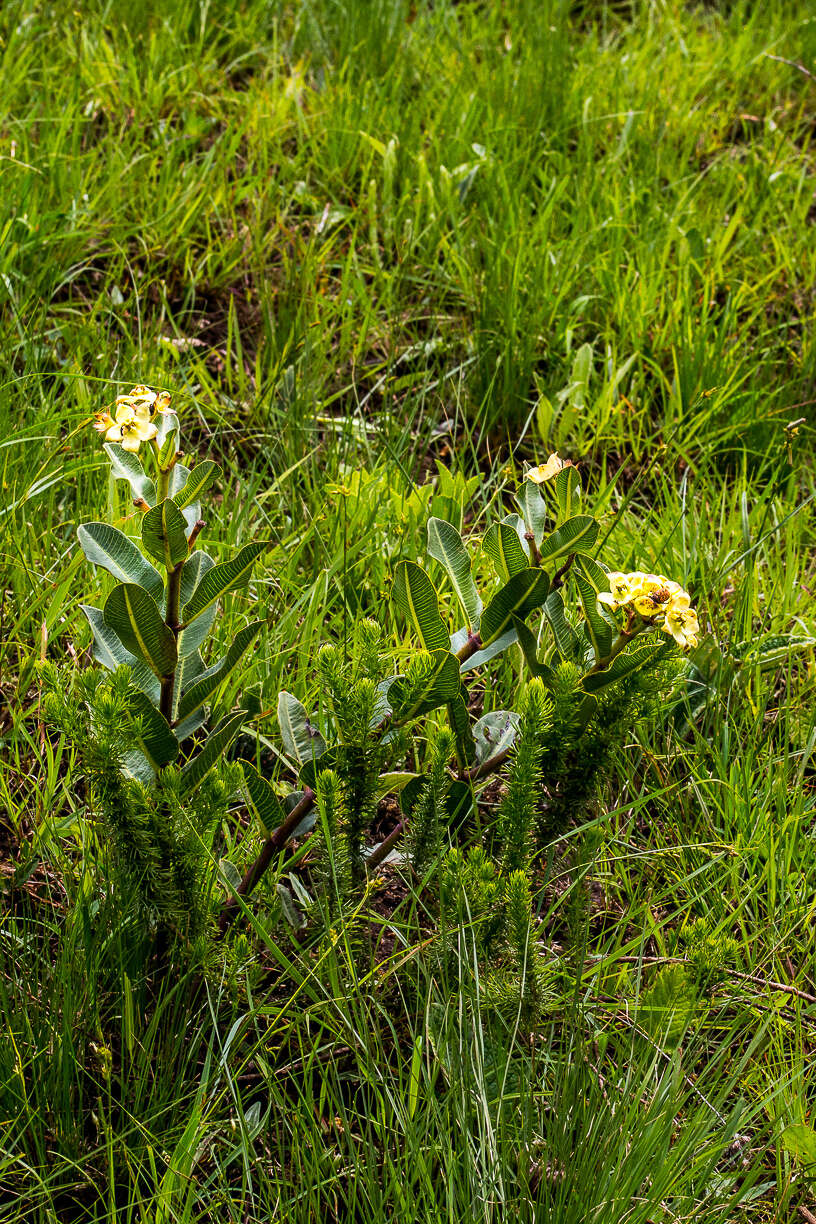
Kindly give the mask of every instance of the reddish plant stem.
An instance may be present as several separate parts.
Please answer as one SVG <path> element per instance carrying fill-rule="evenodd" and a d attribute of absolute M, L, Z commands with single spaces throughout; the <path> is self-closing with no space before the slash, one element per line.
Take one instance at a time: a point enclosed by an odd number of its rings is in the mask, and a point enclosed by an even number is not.
<path fill-rule="evenodd" d="M 299 801 L 286 819 L 264 842 L 260 852 L 245 874 L 237 890 L 239 897 L 249 896 L 265 873 L 275 855 L 282 850 L 299 824 L 312 808 L 315 800 L 315 792 L 308 786 Z M 218 924 L 220 934 L 224 936 L 240 910 L 240 904 L 237 898 L 233 896 L 224 906 Z"/>

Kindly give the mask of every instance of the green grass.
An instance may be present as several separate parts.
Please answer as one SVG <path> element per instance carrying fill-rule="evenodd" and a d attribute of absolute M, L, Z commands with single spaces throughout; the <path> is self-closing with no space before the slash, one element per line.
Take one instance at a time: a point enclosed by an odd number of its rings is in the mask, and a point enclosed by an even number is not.
<path fill-rule="evenodd" d="M 795 1219 L 816 1197 L 781 1137 L 786 1126 L 814 1120 L 816 842 L 813 823 L 814 661 L 812 646 L 763 665 L 761 650 L 776 633 L 816 635 L 813 447 L 815 79 L 816 23 L 806 3 L 569 5 L 553 0 L 485 4 L 392 0 L 53 3 L 7 0 L 0 13 L 0 481 L 0 872 L 0 1218 L 17 1221 L 540 1220 L 548 1224 Z M 344 942 L 309 965 L 282 930 L 266 931 L 261 891 L 255 944 L 277 987 L 248 997 L 226 970 L 199 995 L 183 972 L 145 976 L 138 932 L 122 925 L 97 881 L 104 854 L 70 747 L 40 729 L 37 658 L 83 668 L 91 657 L 79 601 L 96 602 L 103 588 L 75 545 L 78 521 L 129 515 L 86 421 L 116 393 L 141 380 L 176 391 L 190 448 L 224 466 L 222 514 L 207 526 L 208 548 L 219 555 L 254 531 L 273 540 L 256 586 L 269 631 L 248 672 L 222 698 L 257 685 L 265 714 L 256 725 L 261 746 L 278 744 L 273 705 L 282 686 L 317 705 L 316 650 L 362 611 L 383 615 L 383 591 L 395 560 L 425 552 L 420 488 L 441 460 L 478 481 L 469 513 L 477 534 L 497 515 L 505 472 L 556 448 L 579 462 L 604 514 L 605 556 L 684 581 L 725 658 L 712 655 L 706 700 L 689 725 L 660 708 L 619 756 L 595 825 L 573 831 L 541 872 L 541 936 L 553 969 L 550 1016 L 531 1049 L 512 1020 L 477 1013 L 469 933 L 462 931 L 458 980 L 445 981 L 416 947 L 424 901 L 417 890 L 380 922 L 392 958 L 366 973 Z M 684 928 L 703 915 L 739 949 L 721 985 L 686 1016 L 683 1040 L 649 1026 L 648 993 Z M 246 613 L 237 595 L 219 625 L 224 642 Z M 486 699 L 499 705 L 513 675 L 505 666 Z M 785 423 L 806 417 L 789 455 Z"/>

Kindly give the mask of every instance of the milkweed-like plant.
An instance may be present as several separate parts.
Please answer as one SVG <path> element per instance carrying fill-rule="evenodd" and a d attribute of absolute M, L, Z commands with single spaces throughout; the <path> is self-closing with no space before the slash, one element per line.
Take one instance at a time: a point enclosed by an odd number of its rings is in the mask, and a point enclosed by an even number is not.
<path fill-rule="evenodd" d="M 88 672 L 70 694 L 64 692 L 57 674 L 48 675 L 47 715 L 70 732 L 80 751 L 105 830 L 111 834 L 119 867 L 149 914 L 193 931 L 202 924 L 203 883 L 212 826 L 236 785 L 236 774 L 221 762 L 246 718 L 246 710 L 233 710 L 211 727 L 207 708 L 259 635 L 264 623 L 258 619 L 238 630 L 222 659 L 205 666 L 202 650 L 212 630 L 222 596 L 248 584 L 265 542 L 246 543 L 233 557 L 217 562 L 199 543 L 203 531 L 202 500 L 218 478 L 219 466 L 208 459 L 190 468 L 181 462 L 180 425 L 168 392 L 138 386 L 94 419 L 116 480 L 127 482 L 134 511 L 118 526 L 99 521 L 80 524 L 77 537 L 87 560 L 117 580 L 101 607 L 81 606 L 91 628 L 94 658 L 111 674 L 107 683 L 98 673 Z"/>

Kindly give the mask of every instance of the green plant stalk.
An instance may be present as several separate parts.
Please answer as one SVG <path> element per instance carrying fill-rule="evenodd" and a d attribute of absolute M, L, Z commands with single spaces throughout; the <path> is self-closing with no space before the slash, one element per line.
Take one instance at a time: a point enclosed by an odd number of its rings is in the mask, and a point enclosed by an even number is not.
<path fill-rule="evenodd" d="M 184 562 L 180 562 L 177 566 L 167 571 L 168 575 L 167 588 L 167 608 L 165 622 L 177 641 L 180 628 L 180 597 L 182 569 Z M 172 726 L 173 700 L 175 687 L 176 669 L 173 672 L 161 678 L 159 711 Z"/>

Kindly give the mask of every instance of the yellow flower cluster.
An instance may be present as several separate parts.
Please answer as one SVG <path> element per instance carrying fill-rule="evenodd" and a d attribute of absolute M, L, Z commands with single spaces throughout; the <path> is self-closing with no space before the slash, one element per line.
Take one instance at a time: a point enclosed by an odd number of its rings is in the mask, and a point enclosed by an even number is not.
<path fill-rule="evenodd" d="M 138 451 L 140 444 L 151 440 L 157 435 L 157 428 L 152 419 L 155 415 L 169 410 L 171 397 L 167 391 L 154 392 L 139 384 L 127 394 L 116 397 L 113 417 L 107 410 L 96 414 L 94 428 L 105 435 L 105 441 L 121 444 L 124 449 L 134 453 Z"/>
<path fill-rule="evenodd" d="M 614 609 L 625 608 L 633 609 L 641 618 L 652 623 L 674 639 L 681 648 L 697 647 L 700 630 L 696 611 L 691 606 L 690 596 L 678 583 L 664 576 L 637 572 L 628 573 L 610 572 L 608 576 L 611 591 L 599 593 L 598 600 Z"/>

